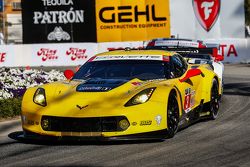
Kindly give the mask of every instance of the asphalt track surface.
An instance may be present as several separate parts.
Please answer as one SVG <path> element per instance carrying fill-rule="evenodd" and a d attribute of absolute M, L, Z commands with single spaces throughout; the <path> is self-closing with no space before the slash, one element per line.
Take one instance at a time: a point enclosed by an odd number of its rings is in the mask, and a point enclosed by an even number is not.
<path fill-rule="evenodd" d="M 33 166 L 37 167 L 46 166 L 74 166 L 78 167 L 83 166 L 97 167 L 108 166 L 166 166 L 180 166 L 191 167 L 196 166 L 200 167 L 204 166 L 215 167 L 236 167 L 240 166 L 245 167 L 250 167 L 250 65 L 226 65 L 225 72 L 225 87 L 223 100 L 218 118 L 214 121 L 207 121 L 199 122 L 177 133 L 174 138 L 163 141 L 137 142 L 111 142 L 100 143 L 96 142 L 80 143 L 24 143 L 15 139 L 16 134 L 21 130 L 20 125 L 20 120 L 0 123 L 0 167 L 17 166 Z"/>

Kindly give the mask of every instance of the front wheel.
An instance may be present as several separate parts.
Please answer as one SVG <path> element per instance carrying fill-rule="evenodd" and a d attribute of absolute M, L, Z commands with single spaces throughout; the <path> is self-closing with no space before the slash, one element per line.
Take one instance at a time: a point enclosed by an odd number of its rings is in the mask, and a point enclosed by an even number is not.
<path fill-rule="evenodd" d="M 218 115 L 219 105 L 219 97 L 218 84 L 216 80 L 214 78 L 213 83 L 211 90 L 211 94 L 210 107 L 210 119 L 214 120 L 216 119 Z"/>
<path fill-rule="evenodd" d="M 168 135 L 168 137 L 172 138 L 176 134 L 178 130 L 179 116 L 179 111 L 178 102 L 176 96 L 173 94 L 172 93 L 169 97 L 168 101 L 167 116 Z"/>

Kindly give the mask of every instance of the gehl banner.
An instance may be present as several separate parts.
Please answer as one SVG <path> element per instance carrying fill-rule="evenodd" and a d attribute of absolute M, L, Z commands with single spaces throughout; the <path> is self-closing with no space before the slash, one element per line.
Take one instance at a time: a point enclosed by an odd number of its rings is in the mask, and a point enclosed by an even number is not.
<path fill-rule="evenodd" d="M 72 42 L 104 42 L 127 41 L 136 41 L 149 40 L 153 38 L 166 37 L 170 37 L 170 23 L 169 0 L 88 0 L 22 0 L 23 39 L 23 43 L 29 44 L 34 43 L 49 43 Z"/>

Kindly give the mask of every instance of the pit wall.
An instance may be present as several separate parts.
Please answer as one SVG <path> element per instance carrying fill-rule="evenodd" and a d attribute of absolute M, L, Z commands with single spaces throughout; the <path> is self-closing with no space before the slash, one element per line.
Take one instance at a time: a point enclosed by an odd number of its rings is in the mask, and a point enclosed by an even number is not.
<path fill-rule="evenodd" d="M 74 66 L 81 65 L 87 61 L 91 57 L 98 53 L 105 52 L 110 50 L 119 49 L 123 49 L 127 47 L 134 48 L 142 48 L 146 43 L 138 41 L 139 42 L 121 42 L 99 43 L 77 43 L 55 44 L 43 44 L 21 45 L 0 45 L 0 67 L 15 67 L 38 66 Z M 220 44 L 220 49 L 219 53 L 224 57 L 224 62 L 235 63 L 250 63 L 250 39 L 228 39 L 224 40 L 205 40 L 206 43 L 215 43 Z"/>

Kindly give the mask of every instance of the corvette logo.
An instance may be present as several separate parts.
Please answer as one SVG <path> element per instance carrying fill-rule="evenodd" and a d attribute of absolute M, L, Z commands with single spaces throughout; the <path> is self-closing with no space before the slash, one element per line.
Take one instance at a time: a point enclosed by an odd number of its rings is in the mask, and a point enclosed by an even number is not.
<path fill-rule="evenodd" d="M 194 12 L 198 20 L 201 25 L 206 31 L 210 31 L 210 30 L 213 26 L 217 20 L 217 19 L 219 15 L 221 3 L 220 0 L 193 0 L 193 4 Z"/>
<path fill-rule="evenodd" d="M 75 106 L 81 110 L 89 106 L 87 105 L 83 106 L 77 105 Z"/>

